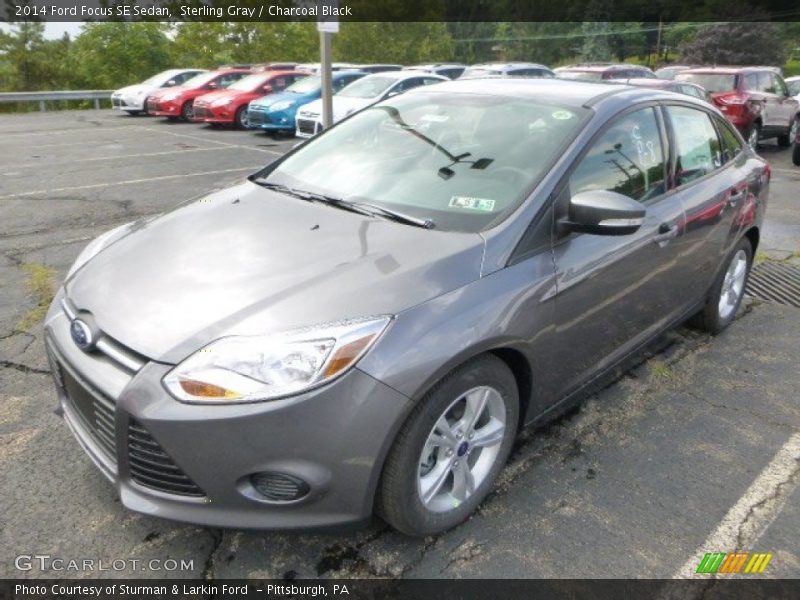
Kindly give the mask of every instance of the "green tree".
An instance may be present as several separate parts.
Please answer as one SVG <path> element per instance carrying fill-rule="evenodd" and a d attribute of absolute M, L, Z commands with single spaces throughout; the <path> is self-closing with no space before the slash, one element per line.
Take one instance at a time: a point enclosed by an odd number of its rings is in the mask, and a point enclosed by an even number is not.
<path fill-rule="evenodd" d="M 231 31 L 231 24 L 226 22 L 185 22 L 178 25 L 171 48 L 174 64 L 181 67 L 213 68 L 225 63 L 233 61 L 233 49 L 228 39 Z"/>
<path fill-rule="evenodd" d="M 411 64 L 423 62 L 452 60 L 454 52 L 453 41 L 445 23 L 437 22 L 383 22 L 379 23 L 367 22 L 345 22 L 340 24 L 340 32 L 333 37 L 333 55 L 337 61 L 361 63 L 390 63 Z"/>
<path fill-rule="evenodd" d="M 4 89 L 11 91 L 31 91 L 49 89 L 54 89 L 61 83 L 58 56 L 53 56 L 55 43 L 44 38 L 44 22 L 23 22 L 12 25 L 11 34 L 5 34 L 0 41 L 3 58 L 0 68 Z"/>
<path fill-rule="evenodd" d="M 74 82 L 77 86 L 101 89 L 116 88 L 141 81 L 157 72 L 172 66 L 170 50 L 170 41 L 166 34 L 168 30 L 167 26 L 156 22 L 105 22 L 87 24 L 82 32 L 73 42 L 71 56 L 74 66 Z"/>
<path fill-rule="evenodd" d="M 576 42 L 580 42 L 580 25 L 572 22 L 505 22 L 497 24 L 497 41 L 498 57 L 507 60 L 536 62 L 548 65 L 554 65 L 574 55 Z"/>

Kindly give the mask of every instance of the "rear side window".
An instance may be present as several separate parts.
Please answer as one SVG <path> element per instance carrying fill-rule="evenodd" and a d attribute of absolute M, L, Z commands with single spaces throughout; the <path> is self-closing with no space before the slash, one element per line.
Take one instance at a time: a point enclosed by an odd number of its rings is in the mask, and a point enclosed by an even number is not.
<path fill-rule="evenodd" d="M 709 114 L 703 111 L 692 108 L 679 106 L 667 106 L 666 108 L 672 125 L 676 146 L 677 157 L 675 179 L 677 185 L 682 185 L 704 176 L 718 168 L 722 165 L 722 154 L 719 140 Z"/>
<path fill-rule="evenodd" d="M 665 161 L 657 119 L 652 108 L 646 108 L 621 117 L 595 141 L 570 177 L 569 184 L 571 195 L 590 190 L 605 190 L 617 192 L 637 200 L 646 201 L 665 193 Z"/>
<path fill-rule="evenodd" d="M 758 90 L 768 93 L 775 93 L 773 77 L 771 73 L 767 72 L 758 73 Z"/>
<path fill-rule="evenodd" d="M 715 116 L 714 120 L 721 138 L 722 146 L 722 157 L 723 163 L 731 162 L 743 149 L 743 145 L 736 134 L 733 131 L 729 123 Z"/>

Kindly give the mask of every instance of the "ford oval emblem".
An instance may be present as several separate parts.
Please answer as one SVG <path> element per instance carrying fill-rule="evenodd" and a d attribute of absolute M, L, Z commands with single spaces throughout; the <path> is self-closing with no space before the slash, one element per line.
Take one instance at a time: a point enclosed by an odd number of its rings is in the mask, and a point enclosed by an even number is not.
<path fill-rule="evenodd" d="M 86 323 L 79 319 L 75 319 L 70 326 L 70 330 L 71 336 L 76 345 L 82 350 L 87 351 L 91 349 L 94 343 L 93 335 L 91 329 Z"/>

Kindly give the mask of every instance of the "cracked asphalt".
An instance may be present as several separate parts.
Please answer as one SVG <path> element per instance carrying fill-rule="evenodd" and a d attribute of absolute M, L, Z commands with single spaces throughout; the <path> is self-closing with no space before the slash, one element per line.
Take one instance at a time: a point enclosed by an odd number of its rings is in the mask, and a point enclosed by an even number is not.
<path fill-rule="evenodd" d="M 222 530 L 194 527 L 138 515 L 122 509 L 112 486 L 100 475 L 53 411 L 56 405 L 38 324 L 23 332 L 17 326 L 40 302 L 29 286 L 23 265 L 43 265 L 53 270 L 57 286 L 81 248 L 97 234 L 140 216 L 152 214 L 234 182 L 289 149 L 295 140 L 120 115 L 107 110 L 0 116 L 0 507 L 0 577 L 200 577 L 204 578 L 403 577 L 615 577 L 673 577 L 699 551 L 729 551 L 736 548 L 705 547 L 709 542 L 730 543 L 744 551 L 775 552 L 765 577 L 800 577 L 800 453 L 793 453 L 800 430 L 798 351 L 800 347 L 800 309 L 750 299 L 731 328 L 715 339 L 682 327 L 664 336 L 628 365 L 610 385 L 586 398 L 580 408 L 544 428 L 524 433 L 494 492 L 469 521 L 447 534 L 422 540 L 408 539 L 378 522 L 358 531 L 292 533 Z M 800 170 L 791 166 L 789 154 L 768 143 L 761 152 L 773 163 L 773 183 L 760 257 L 797 263 L 800 246 Z M 15 556 L 36 554 L 67 559 L 138 560 L 117 571 L 16 570 Z M 138 570 L 150 559 L 192 561 L 187 571 Z M 770 472 L 780 453 L 790 458 Z"/>

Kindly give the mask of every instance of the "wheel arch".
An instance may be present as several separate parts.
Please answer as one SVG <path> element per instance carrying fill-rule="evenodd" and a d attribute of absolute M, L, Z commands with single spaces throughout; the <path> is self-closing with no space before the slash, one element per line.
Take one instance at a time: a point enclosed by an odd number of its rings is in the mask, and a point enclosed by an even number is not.
<path fill-rule="evenodd" d="M 751 244 L 753 256 L 755 256 L 759 243 L 760 239 L 760 232 L 758 226 L 752 226 L 745 232 L 744 236 L 747 237 Z"/>

